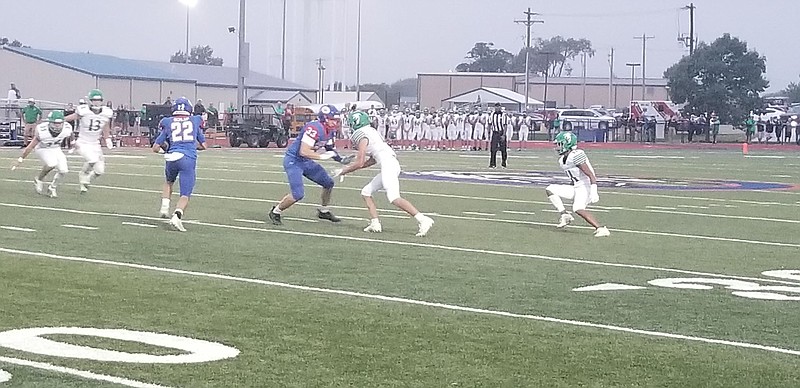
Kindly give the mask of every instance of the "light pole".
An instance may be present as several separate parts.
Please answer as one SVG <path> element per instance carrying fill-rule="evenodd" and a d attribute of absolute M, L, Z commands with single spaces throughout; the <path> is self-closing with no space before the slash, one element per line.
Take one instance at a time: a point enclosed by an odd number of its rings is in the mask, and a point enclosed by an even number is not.
<path fill-rule="evenodd" d="M 318 58 L 316 61 L 317 65 L 318 75 L 318 104 L 324 104 L 324 72 L 326 69 L 323 64 L 324 60 L 323 58 Z"/>
<path fill-rule="evenodd" d="M 238 51 L 237 74 L 237 110 L 241 109 L 244 103 L 245 95 L 245 78 L 249 72 L 249 46 L 245 40 L 246 0 L 240 0 L 239 11 Z"/>
<path fill-rule="evenodd" d="M 635 68 L 642 65 L 639 63 L 633 62 L 629 62 L 625 65 L 631 68 L 631 100 L 630 98 L 631 103 L 634 101 L 635 77 Z M 631 105 L 631 104 L 629 104 L 629 109 Z"/>
<path fill-rule="evenodd" d="M 186 7 L 186 31 L 185 54 L 185 59 L 184 63 L 188 63 L 189 59 L 189 44 L 190 22 L 190 9 L 196 6 L 199 0 L 180 0 L 178 1 Z"/>
<path fill-rule="evenodd" d="M 283 20 L 282 24 L 283 28 L 282 34 L 281 57 L 281 79 L 285 80 L 286 46 L 287 21 L 287 0 L 283 0 Z"/>
<path fill-rule="evenodd" d="M 360 78 L 361 56 L 361 19 L 362 15 L 361 8 L 362 1 L 358 0 L 358 6 L 357 29 L 357 66 L 356 73 L 356 100 L 360 102 Z"/>

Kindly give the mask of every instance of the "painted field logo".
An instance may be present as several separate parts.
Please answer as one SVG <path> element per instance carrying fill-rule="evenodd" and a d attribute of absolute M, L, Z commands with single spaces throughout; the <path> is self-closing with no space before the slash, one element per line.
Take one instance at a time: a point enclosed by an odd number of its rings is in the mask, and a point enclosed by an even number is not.
<path fill-rule="evenodd" d="M 710 180 L 663 178 L 641 178 L 625 176 L 598 176 L 598 186 L 608 188 L 623 188 L 661 190 L 772 190 L 783 190 L 795 188 L 788 184 L 750 181 Z M 439 181 L 520 186 L 545 186 L 551 184 L 569 184 L 569 180 L 564 173 L 555 171 L 544 172 L 540 171 L 515 172 L 497 171 L 466 172 L 462 171 L 418 171 L 416 172 L 402 172 L 401 177 L 407 179 L 431 180 Z"/>

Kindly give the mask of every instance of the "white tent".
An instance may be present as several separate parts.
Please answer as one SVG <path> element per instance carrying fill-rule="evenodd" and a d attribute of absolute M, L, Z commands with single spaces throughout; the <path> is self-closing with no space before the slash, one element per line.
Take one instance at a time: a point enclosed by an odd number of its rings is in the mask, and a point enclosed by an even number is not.
<path fill-rule="evenodd" d="M 461 104 L 492 104 L 499 103 L 503 105 L 513 105 L 522 108 L 525 103 L 525 96 L 510 90 L 501 88 L 482 87 L 442 100 L 446 103 Z M 544 106 L 543 102 L 529 97 L 528 104 L 533 107 L 540 106 Z"/>

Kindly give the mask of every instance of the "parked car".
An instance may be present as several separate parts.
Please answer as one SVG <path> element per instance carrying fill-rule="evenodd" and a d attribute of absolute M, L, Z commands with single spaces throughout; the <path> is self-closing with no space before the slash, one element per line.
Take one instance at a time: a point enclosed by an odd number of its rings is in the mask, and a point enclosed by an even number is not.
<path fill-rule="evenodd" d="M 575 127 L 581 127 L 592 130 L 596 129 L 603 130 L 617 127 L 617 120 L 613 117 L 592 109 L 564 109 L 559 111 L 559 117 L 562 121 L 561 128 L 568 131 L 571 130 Z"/>

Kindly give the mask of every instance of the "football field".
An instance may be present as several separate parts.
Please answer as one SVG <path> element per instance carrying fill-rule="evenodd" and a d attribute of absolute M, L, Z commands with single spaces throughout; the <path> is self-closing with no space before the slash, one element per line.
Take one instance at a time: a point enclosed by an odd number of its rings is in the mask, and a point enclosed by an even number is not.
<path fill-rule="evenodd" d="M 164 160 L 148 151 L 125 148 L 107 151 L 106 171 L 85 194 L 78 194 L 77 175 L 83 160 L 70 154 L 70 172 L 56 199 L 35 194 L 32 179 L 41 166 L 32 154 L 16 172 L 9 168 L 21 151 L 0 149 L 0 386 L 14 387 L 588 387 L 800 387 L 800 199 L 800 153 L 759 149 L 747 157 L 732 149 L 593 149 L 585 149 L 600 179 L 600 202 L 590 208 L 612 236 L 594 239 L 593 229 L 579 219 L 562 231 L 554 227 L 558 217 L 543 192 L 549 182 L 567 182 L 551 149 L 511 152 L 509 169 L 487 170 L 488 155 L 476 152 L 400 152 L 403 196 L 437 221 L 426 238 L 415 237 L 417 223 L 377 195 L 384 233 L 366 234 L 367 217 L 359 191 L 378 171 L 369 168 L 348 177 L 334 188 L 332 212 L 344 219 L 338 225 L 315 218 L 320 189 L 309 183 L 304 201 L 284 213 L 284 226 L 268 224 L 267 212 L 287 191 L 280 150 L 215 149 L 199 153 L 197 186 L 185 216 L 186 233 L 174 232 L 158 217 Z"/>

